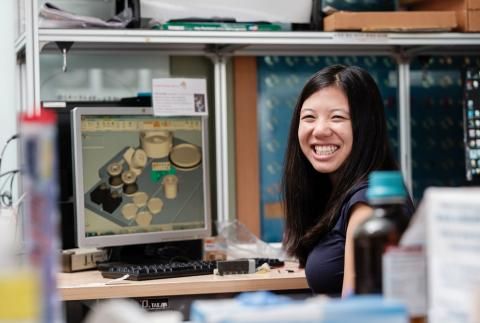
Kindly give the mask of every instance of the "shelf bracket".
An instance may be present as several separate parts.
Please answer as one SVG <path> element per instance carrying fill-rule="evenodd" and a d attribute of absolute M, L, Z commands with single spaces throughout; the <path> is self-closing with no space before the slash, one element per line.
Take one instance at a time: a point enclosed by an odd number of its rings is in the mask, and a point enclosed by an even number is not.
<path fill-rule="evenodd" d="M 240 50 L 244 48 L 248 47 L 248 45 L 242 44 L 227 44 L 223 45 L 213 44 L 212 45 L 208 45 L 206 48 L 206 52 L 209 53 L 213 54 L 217 56 L 224 56 L 233 55 L 233 54 L 236 50 Z"/>
<path fill-rule="evenodd" d="M 73 45 L 73 42 L 56 42 L 57 47 L 59 48 L 62 54 L 63 60 L 62 67 L 62 71 L 65 72 L 67 71 L 67 53 Z"/>
<path fill-rule="evenodd" d="M 217 53 L 222 54 L 224 55 L 229 54 L 233 55 L 234 52 L 238 50 L 244 49 L 245 48 L 249 46 L 245 44 L 230 44 L 232 45 L 228 45 L 218 46 L 217 51 Z"/>
<path fill-rule="evenodd" d="M 227 58 L 218 54 L 206 56 L 212 60 L 214 66 L 215 120 L 216 162 L 216 176 L 217 181 L 216 185 L 217 203 L 217 222 L 224 222 L 230 219 L 234 218 L 231 198 L 232 196 L 230 192 L 231 176 L 229 176 L 229 165 L 228 160 L 230 137 L 228 124 L 227 81 Z"/>
<path fill-rule="evenodd" d="M 398 64 L 409 64 L 414 54 L 412 54 L 414 49 L 409 50 L 404 47 L 400 46 L 396 47 L 395 47 L 393 52 L 393 57 L 397 63 Z"/>
<path fill-rule="evenodd" d="M 412 166 L 411 145 L 411 126 L 410 122 L 411 118 L 410 113 L 410 66 L 411 56 L 404 52 L 403 48 L 399 48 L 397 52 L 396 57 L 398 68 L 398 102 L 399 106 L 398 111 L 399 128 L 400 156 L 400 165 L 406 186 L 411 196 L 413 192 Z"/>
<path fill-rule="evenodd" d="M 41 53 L 46 46 L 47 46 L 49 42 L 41 41 L 38 42 L 39 46 L 39 53 Z"/>
<path fill-rule="evenodd" d="M 436 46 L 414 46 L 416 47 L 405 49 L 404 48 L 404 53 L 410 57 L 421 55 L 424 52 L 431 51 L 435 50 Z"/>

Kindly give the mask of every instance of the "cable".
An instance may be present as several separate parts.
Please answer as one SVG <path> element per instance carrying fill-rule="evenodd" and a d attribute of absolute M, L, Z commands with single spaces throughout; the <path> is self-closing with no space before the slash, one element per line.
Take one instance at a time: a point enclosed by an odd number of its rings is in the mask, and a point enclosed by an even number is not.
<path fill-rule="evenodd" d="M 0 206 L 3 207 L 11 207 L 13 204 L 13 184 L 15 177 L 16 174 L 20 172 L 20 169 L 15 169 L 17 170 L 13 170 L 0 174 L 0 178 L 9 175 L 10 177 L 5 180 L 0 186 Z M 5 191 L 4 190 L 5 185 L 9 182 L 10 180 L 10 185 L 9 190 Z"/>
<path fill-rule="evenodd" d="M 13 184 L 15 177 L 15 175 L 20 171 L 16 170 L 13 170 L 0 175 L 0 177 L 3 175 L 10 175 L 10 178 L 4 181 L 0 189 L 0 203 L 1 207 L 11 207 L 13 204 Z M 10 186 L 8 191 L 3 191 L 4 187 L 9 180 L 10 182 Z"/>
<path fill-rule="evenodd" d="M 0 173 L 1 173 L 3 157 L 7 147 L 8 147 L 8 145 L 11 141 L 16 139 L 19 138 L 19 134 L 15 134 L 9 138 L 5 143 L 0 154 Z"/>
<path fill-rule="evenodd" d="M 13 202 L 13 184 L 15 177 L 17 173 L 15 172 L 14 174 L 13 172 L 10 178 L 10 184 L 9 191 L 6 193 L 5 193 L 8 198 L 7 200 L 7 204 L 9 207 L 12 206 Z"/>
<path fill-rule="evenodd" d="M 6 179 L 3 183 L 0 188 L 0 207 L 11 207 L 13 204 L 13 184 L 16 174 L 21 170 L 15 169 L 17 170 L 11 170 L 3 173 L 1 172 L 2 168 L 2 163 L 5 152 L 10 142 L 20 137 L 18 133 L 11 136 L 4 144 L 0 154 L 0 178 L 5 176 L 10 175 L 10 177 Z M 5 184 L 10 180 L 10 186 L 8 191 L 4 191 Z"/>
<path fill-rule="evenodd" d="M 4 177 L 2 175 L 6 176 L 9 175 L 10 175 L 9 179 L 17 173 L 17 171 L 10 171 L 4 174 L 1 174 L 0 177 Z M 8 179 L 6 179 L 0 186 L 0 192 L 4 190 L 4 188 L 6 185 L 8 181 Z"/>
<path fill-rule="evenodd" d="M 16 170 L 11 170 L 4 173 L 0 174 L 0 178 L 10 174 L 15 174 L 21 171 L 19 170 L 21 169 L 14 169 Z"/>

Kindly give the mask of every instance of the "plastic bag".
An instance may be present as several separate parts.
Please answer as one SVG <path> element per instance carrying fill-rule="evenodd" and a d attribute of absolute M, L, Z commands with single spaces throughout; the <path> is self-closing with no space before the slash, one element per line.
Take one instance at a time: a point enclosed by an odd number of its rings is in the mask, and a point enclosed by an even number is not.
<path fill-rule="evenodd" d="M 128 24 L 132 21 L 133 16 L 131 8 L 126 8 L 121 12 L 107 21 L 94 17 L 78 15 L 61 9 L 52 4 L 47 2 L 40 8 L 39 15 L 39 24 L 40 28 L 121 28 L 119 29 L 126 28 Z"/>
<path fill-rule="evenodd" d="M 244 225 L 236 220 L 232 221 L 218 222 L 217 225 L 218 236 L 224 240 L 224 246 L 226 250 L 227 259 L 250 258 L 271 258 L 286 259 L 286 255 L 282 248 L 278 248 L 266 243 L 258 238 Z"/>

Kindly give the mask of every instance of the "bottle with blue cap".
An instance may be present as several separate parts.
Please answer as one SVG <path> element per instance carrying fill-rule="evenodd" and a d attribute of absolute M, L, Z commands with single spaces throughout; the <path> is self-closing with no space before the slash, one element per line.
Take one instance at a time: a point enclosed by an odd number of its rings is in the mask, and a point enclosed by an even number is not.
<path fill-rule="evenodd" d="M 373 214 L 356 228 L 354 235 L 355 290 L 355 294 L 382 294 L 382 260 L 384 252 L 390 247 L 397 246 L 402 234 L 406 228 L 408 221 L 408 216 L 405 215 L 405 204 L 407 195 L 400 171 L 375 171 L 370 174 L 369 179 L 369 185 L 367 191 L 367 197 L 369 204 L 373 209 Z"/>

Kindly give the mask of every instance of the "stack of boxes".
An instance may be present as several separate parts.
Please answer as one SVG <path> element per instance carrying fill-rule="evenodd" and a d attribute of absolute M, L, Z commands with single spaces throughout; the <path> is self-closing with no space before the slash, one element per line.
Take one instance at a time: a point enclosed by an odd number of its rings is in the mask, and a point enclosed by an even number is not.
<path fill-rule="evenodd" d="M 423 0 L 421 1 L 414 1 L 410 7 L 413 10 L 428 10 L 455 11 L 457 20 L 458 27 L 457 31 L 466 32 L 476 32 L 480 31 L 480 0 Z"/>
<path fill-rule="evenodd" d="M 424 3 L 450 2 L 450 0 L 445 1 L 441 0 L 401 0 L 402 10 L 405 5 L 411 5 L 415 12 L 403 10 L 399 12 L 400 5 L 394 0 L 373 1 L 361 0 L 346 1 L 328 0 L 322 0 L 322 12 L 328 14 L 323 21 L 323 31 L 330 31 L 396 32 L 430 32 L 434 31 L 441 32 L 447 32 L 457 27 L 457 23 L 456 12 L 452 9 L 444 11 L 426 7 L 418 11 L 416 10 L 416 6 L 423 6 Z M 468 1 L 480 3 L 480 0 L 468 0 Z"/>

